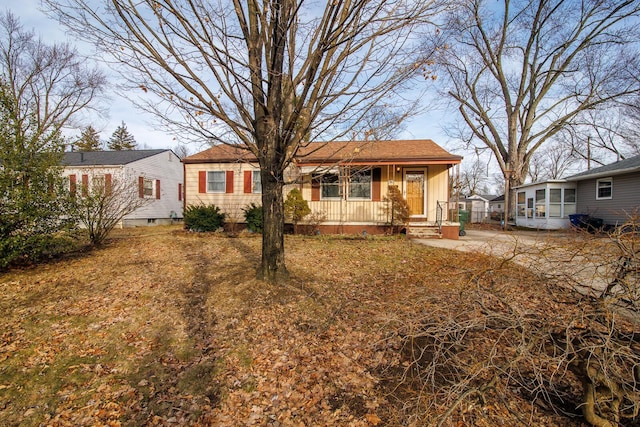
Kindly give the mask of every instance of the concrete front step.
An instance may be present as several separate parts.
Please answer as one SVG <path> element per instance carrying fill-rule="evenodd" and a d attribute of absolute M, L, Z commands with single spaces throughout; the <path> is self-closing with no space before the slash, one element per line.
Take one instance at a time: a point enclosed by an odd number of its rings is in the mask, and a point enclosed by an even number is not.
<path fill-rule="evenodd" d="M 406 234 L 408 238 L 427 239 L 441 239 L 442 235 L 439 231 L 438 227 L 433 225 L 409 225 L 406 230 Z"/>

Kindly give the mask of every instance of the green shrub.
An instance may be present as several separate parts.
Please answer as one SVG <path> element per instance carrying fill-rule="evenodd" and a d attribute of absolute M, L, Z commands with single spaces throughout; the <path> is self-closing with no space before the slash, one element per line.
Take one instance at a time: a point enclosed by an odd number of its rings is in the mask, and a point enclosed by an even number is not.
<path fill-rule="evenodd" d="M 308 215 L 311 213 L 308 203 L 303 197 L 299 189 L 293 188 L 288 194 L 284 204 L 285 215 L 291 219 L 293 223 L 294 227 L 294 233 L 296 232 L 297 224 Z"/>
<path fill-rule="evenodd" d="M 216 231 L 224 225 L 225 216 L 216 205 L 196 205 L 194 206 L 188 206 L 185 210 L 183 218 L 185 228 L 192 231 L 201 232 L 207 232 Z"/>
<path fill-rule="evenodd" d="M 47 234 L 39 235 L 34 235 L 12 236 L 6 239 L 0 240 L 0 271 L 12 266 L 27 265 L 33 264 L 44 261 L 57 258 L 65 254 L 71 253 L 79 248 L 80 243 L 67 233 L 59 233 L 56 235 Z"/>
<path fill-rule="evenodd" d="M 263 229 L 263 214 L 262 207 L 255 204 L 256 203 L 252 203 L 243 209 L 245 219 L 248 229 L 252 232 L 258 233 L 262 233 Z"/>

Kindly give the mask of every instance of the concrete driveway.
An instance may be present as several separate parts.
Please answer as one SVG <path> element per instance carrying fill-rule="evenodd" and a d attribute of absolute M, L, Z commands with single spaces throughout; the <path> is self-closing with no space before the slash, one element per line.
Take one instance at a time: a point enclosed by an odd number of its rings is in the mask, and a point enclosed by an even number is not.
<path fill-rule="evenodd" d="M 607 237 L 597 238 L 590 235 L 583 235 L 569 231 L 565 232 L 484 230 L 467 229 L 466 234 L 457 240 L 439 239 L 415 239 L 418 243 L 430 246 L 466 252 L 480 252 L 520 264 L 554 281 L 574 288 L 582 293 L 599 296 L 611 279 L 613 264 L 602 261 L 608 259 L 602 255 L 613 248 L 610 241 Z"/>

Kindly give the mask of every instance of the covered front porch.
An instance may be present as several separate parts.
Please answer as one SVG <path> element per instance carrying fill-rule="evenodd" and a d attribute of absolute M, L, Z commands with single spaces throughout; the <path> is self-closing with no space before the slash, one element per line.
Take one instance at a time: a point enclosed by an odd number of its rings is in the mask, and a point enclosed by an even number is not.
<path fill-rule="evenodd" d="M 318 166 L 302 168 L 301 191 L 311 210 L 310 218 L 317 222 L 314 227 L 321 232 L 333 234 L 390 234 L 394 232 L 404 232 L 413 237 L 436 237 L 457 238 L 458 227 L 457 218 L 449 218 L 448 199 L 449 165 L 445 164 L 422 165 L 418 164 L 379 164 L 357 165 L 352 164 L 323 168 Z M 397 224 L 392 215 L 392 202 L 388 192 L 391 187 L 397 187 L 410 210 L 410 216 L 407 224 Z"/>

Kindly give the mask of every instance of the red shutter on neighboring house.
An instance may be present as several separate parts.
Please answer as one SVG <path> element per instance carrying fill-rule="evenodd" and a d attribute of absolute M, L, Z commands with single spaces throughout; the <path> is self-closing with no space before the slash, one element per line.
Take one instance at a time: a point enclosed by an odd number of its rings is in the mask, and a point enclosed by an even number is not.
<path fill-rule="evenodd" d="M 74 174 L 69 176 L 69 189 L 71 194 L 74 195 L 76 194 L 77 188 L 76 182 L 77 178 L 78 177 Z"/>
<path fill-rule="evenodd" d="M 178 201 L 182 201 L 182 183 L 178 183 Z"/>
<path fill-rule="evenodd" d="M 374 168 L 372 171 L 372 201 L 381 201 L 381 168 Z"/>
<path fill-rule="evenodd" d="M 110 195 L 111 195 L 112 187 L 112 174 L 105 174 L 105 194 Z"/>
<path fill-rule="evenodd" d="M 205 171 L 199 171 L 198 176 L 198 192 L 201 193 L 206 193 L 207 187 L 207 172 Z"/>
<path fill-rule="evenodd" d="M 233 178 L 234 174 L 233 171 L 226 171 L 226 193 L 233 193 L 234 191 L 234 185 Z"/>
<path fill-rule="evenodd" d="M 244 193 L 252 193 L 252 171 L 244 171 Z"/>
<path fill-rule="evenodd" d="M 139 198 L 144 198 L 144 177 L 140 176 L 138 180 L 139 192 Z"/>
<path fill-rule="evenodd" d="M 156 199 L 161 199 L 161 193 L 160 180 L 156 180 Z"/>
<path fill-rule="evenodd" d="M 88 194 L 89 178 L 87 174 L 83 174 L 82 177 L 82 194 L 83 196 L 87 196 Z"/>
<path fill-rule="evenodd" d="M 314 201 L 319 201 L 320 199 L 320 191 L 321 185 L 320 178 L 314 178 L 316 177 L 312 178 L 311 187 L 312 191 L 311 192 L 311 200 Z"/>

